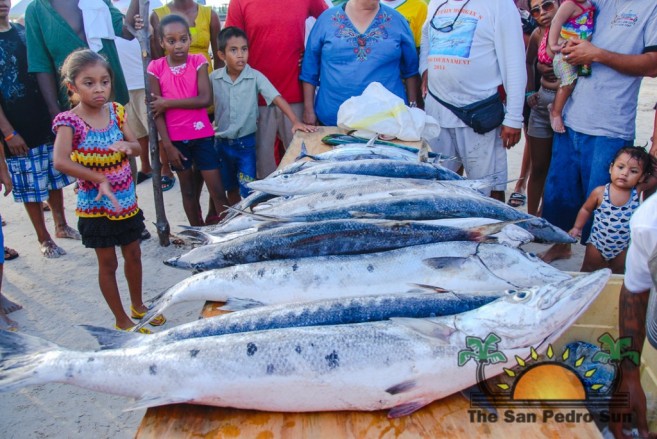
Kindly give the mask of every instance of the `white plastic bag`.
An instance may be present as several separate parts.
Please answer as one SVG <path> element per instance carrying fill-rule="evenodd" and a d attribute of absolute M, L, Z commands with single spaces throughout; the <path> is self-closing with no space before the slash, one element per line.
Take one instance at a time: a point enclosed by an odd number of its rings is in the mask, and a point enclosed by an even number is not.
<path fill-rule="evenodd" d="M 373 82 L 363 91 L 362 95 L 350 98 L 340 106 L 337 117 L 338 124 L 340 128 L 351 130 L 359 130 L 359 135 L 364 136 L 368 134 L 372 137 L 378 134 L 395 137 L 405 141 L 418 141 L 422 138 L 429 139 L 437 137 L 440 132 L 440 128 L 436 120 L 420 109 L 407 107 L 403 100 L 385 88 L 381 83 Z"/>

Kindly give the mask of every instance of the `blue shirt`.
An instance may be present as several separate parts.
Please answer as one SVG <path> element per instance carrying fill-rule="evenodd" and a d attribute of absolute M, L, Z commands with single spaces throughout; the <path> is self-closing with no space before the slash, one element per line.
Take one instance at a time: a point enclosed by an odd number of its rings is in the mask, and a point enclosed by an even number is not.
<path fill-rule="evenodd" d="M 404 17 L 394 10 L 381 4 L 380 8 L 371 24 L 362 35 L 358 32 L 347 16 L 343 6 L 329 8 L 319 17 L 309 36 L 303 60 L 300 80 L 319 87 L 315 102 L 315 111 L 318 119 L 322 124 L 332 126 L 337 125 L 337 113 L 341 104 L 351 97 L 360 95 L 371 82 L 379 82 L 402 99 L 406 98 L 402 80 L 418 74 L 418 58 L 414 39 L 408 23 Z"/>

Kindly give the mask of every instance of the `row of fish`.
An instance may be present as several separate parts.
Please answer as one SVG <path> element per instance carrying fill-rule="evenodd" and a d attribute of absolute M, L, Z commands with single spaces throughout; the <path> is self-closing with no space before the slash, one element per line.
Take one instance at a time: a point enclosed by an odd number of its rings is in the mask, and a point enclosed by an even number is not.
<path fill-rule="evenodd" d="M 427 159 L 445 159 L 421 150 L 422 162 L 410 148 L 387 143 L 344 145 L 327 154 L 301 154 L 313 162 L 297 162 L 266 179 L 252 183 L 254 191 L 218 226 L 184 231 L 187 238 L 202 245 L 165 263 L 198 272 L 156 297 L 137 329 L 174 304 L 195 300 L 222 301 L 233 313 L 189 323 L 150 336 L 85 326 L 102 347 L 98 352 L 75 352 L 29 335 L 0 332 L 0 390 L 7 391 L 27 385 L 60 382 L 134 398 L 134 408 L 182 402 L 275 411 L 368 410 L 388 409 L 391 417 L 407 415 L 433 401 L 473 385 L 477 378 L 473 363 L 459 364 L 456 353 L 466 347 L 466 337 L 486 338 L 493 332 L 499 340 L 498 351 L 508 359 L 527 357 L 529 346 L 541 352 L 576 320 L 602 289 L 610 275 L 607 270 L 573 278 L 516 247 L 534 238 L 551 242 L 572 242 L 568 235 L 543 220 L 522 213 L 477 192 L 495 183 L 495 177 L 471 182 Z M 502 362 L 486 368 L 490 377 L 512 365 Z M 329 142 L 345 143 L 346 139 L 332 137 Z"/>

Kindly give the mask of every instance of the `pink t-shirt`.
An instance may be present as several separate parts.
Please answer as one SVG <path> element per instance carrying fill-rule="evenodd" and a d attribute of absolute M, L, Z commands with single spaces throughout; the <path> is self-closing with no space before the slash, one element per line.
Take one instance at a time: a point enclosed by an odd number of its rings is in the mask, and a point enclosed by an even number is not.
<path fill-rule="evenodd" d="M 305 22 L 308 17 L 316 18 L 328 8 L 324 0 L 297 0 L 293 2 L 282 0 L 230 0 L 225 26 L 237 26 L 246 32 L 249 43 L 249 65 L 263 74 L 290 104 L 303 102 L 302 88 L 299 81 L 300 69 L 299 64 L 304 51 Z M 261 97 L 258 105 L 266 105 Z"/>
<path fill-rule="evenodd" d="M 158 79 L 163 97 L 171 99 L 183 99 L 193 97 L 198 95 L 197 73 L 199 68 L 207 68 L 207 59 L 201 54 L 189 54 L 185 64 L 173 68 L 169 66 L 166 57 L 161 58 L 151 61 L 148 67 L 148 73 L 152 75 Z M 213 136 L 214 132 L 205 107 L 196 109 L 169 109 L 164 115 L 169 136 L 172 141 L 190 140 Z"/>

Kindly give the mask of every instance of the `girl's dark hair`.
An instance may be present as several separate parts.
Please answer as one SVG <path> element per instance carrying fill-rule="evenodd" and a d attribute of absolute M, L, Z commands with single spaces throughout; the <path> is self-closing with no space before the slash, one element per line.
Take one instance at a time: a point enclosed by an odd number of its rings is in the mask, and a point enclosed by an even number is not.
<path fill-rule="evenodd" d="M 657 167 L 657 160 L 646 151 L 644 147 L 638 146 L 627 146 L 629 147 L 624 147 L 619 150 L 614 157 L 611 163 L 612 165 L 620 155 L 624 154 L 628 154 L 632 158 L 636 160 L 640 165 L 642 169 L 644 176 L 653 175 Z"/>
<path fill-rule="evenodd" d="M 225 53 L 225 49 L 227 45 L 228 39 L 235 37 L 240 38 L 244 38 L 248 43 L 248 39 L 246 33 L 240 28 L 233 26 L 227 27 L 221 30 L 218 36 L 218 50 L 223 53 Z"/>
<path fill-rule="evenodd" d="M 73 84 L 76 78 L 84 68 L 98 64 L 99 64 L 106 68 L 113 85 L 114 75 L 112 70 L 107 60 L 101 55 L 89 49 L 79 49 L 69 54 L 62 65 L 60 72 L 63 85 Z"/>
<path fill-rule="evenodd" d="M 188 22 L 186 18 L 180 15 L 176 14 L 169 14 L 162 18 L 159 23 L 159 28 L 160 40 L 163 40 L 164 36 L 164 28 L 168 25 L 175 23 L 180 23 L 186 28 L 187 34 L 191 36 L 190 27 Z"/>

